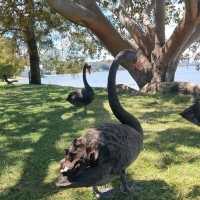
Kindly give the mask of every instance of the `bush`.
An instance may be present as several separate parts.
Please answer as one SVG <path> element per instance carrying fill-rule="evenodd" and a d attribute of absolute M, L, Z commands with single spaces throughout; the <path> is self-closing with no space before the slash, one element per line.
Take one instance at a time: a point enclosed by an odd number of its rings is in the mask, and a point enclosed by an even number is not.
<path fill-rule="evenodd" d="M 17 75 L 24 69 L 25 63 L 25 59 L 17 54 L 17 49 L 16 45 L 12 39 L 2 38 L 0 38 L 0 77 L 5 74 L 6 75 L 9 77 L 11 77 L 15 75 Z"/>

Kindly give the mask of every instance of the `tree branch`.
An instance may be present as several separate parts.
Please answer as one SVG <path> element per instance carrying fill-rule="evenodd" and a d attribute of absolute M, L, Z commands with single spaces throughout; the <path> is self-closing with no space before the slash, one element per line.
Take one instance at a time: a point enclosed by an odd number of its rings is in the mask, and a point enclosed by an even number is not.
<path fill-rule="evenodd" d="M 84 22 L 89 20 L 92 19 L 92 12 L 89 12 L 87 8 L 82 5 L 77 3 L 77 2 L 66 1 L 60 0 L 47 0 L 48 4 L 55 10 L 60 14 L 69 20 L 73 22 L 81 25 L 85 23 Z"/>
<path fill-rule="evenodd" d="M 200 23 L 196 28 L 195 30 L 185 45 L 183 49 L 183 51 L 184 51 L 192 45 L 192 43 L 193 43 L 200 40 Z"/>
<path fill-rule="evenodd" d="M 150 1 L 152 2 L 147 6 L 148 7 L 144 9 L 142 13 L 143 17 L 143 23 L 145 26 L 149 26 L 151 23 L 150 19 L 151 11 L 154 9 L 155 5 L 155 0 Z"/>
<path fill-rule="evenodd" d="M 156 32 L 155 37 L 156 35 L 155 41 L 155 45 L 160 47 L 164 45 L 165 41 L 165 0 L 155 0 L 155 34 Z"/>
<path fill-rule="evenodd" d="M 152 48 L 151 41 L 149 39 L 138 24 L 132 19 L 123 13 L 123 11 L 120 11 L 119 18 L 119 19 L 122 24 L 127 30 L 135 41 L 138 46 L 143 52 L 147 57 L 149 57 L 151 53 Z"/>
<path fill-rule="evenodd" d="M 111 24 L 103 14 L 96 4 L 92 3 L 92 1 L 80 1 L 81 3 L 74 2 L 63 0 L 48 0 L 49 5 L 53 8 L 64 17 L 69 20 L 77 24 L 81 25 L 90 29 L 100 40 L 103 44 L 112 54 L 112 55 L 116 55 L 120 50 L 127 49 L 133 49 L 133 48 L 130 43 L 126 40 L 124 40 Z"/>
<path fill-rule="evenodd" d="M 162 50 L 164 54 L 163 62 L 167 62 L 167 64 L 170 59 L 177 59 L 177 58 L 183 51 L 187 46 L 189 41 L 192 42 L 193 35 L 195 35 L 195 32 L 198 30 L 196 29 L 200 24 L 199 13 L 197 9 L 195 8 L 198 8 L 198 1 L 194 0 L 185 0 L 185 12 L 184 16 L 182 20 L 175 29 L 173 33 L 166 43 L 162 49 Z"/>
<path fill-rule="evenodd" d="M 188 22 L 189 21 L 193 22 L 195 19 L 196 21 L 196 19 L 198 15 L 198 0 L 185 0 L 185 11 L 186 9 L 185 14 L 185 18 Z"/>
<path fill-rule="evenodd" d="M 129 17 L 124 15 L 122 11 L 121 12 L 120 10 L 119 19 L 123 26 L 127 29 L 130 34 L 134 39 L 139 47 L 144 50 L 145 50 L 144 47 L 144 34 L 141 28 L 140 29 L 140 25 L 139 27 L 136 22 Z"/>
<path fill-rule="evenodd" d="M 126 49 L 131 49 L 137 51 L 127 40 L 123 39 L 104 15 L 99 8 L 96 3 L 92 3 L 92 0 L 86 0 L 73 2 L 65 0 L 47 0 L 50 6 L 67 19 L 77 24 L 79 24 L 87 28 L 93 32 L 100 40 L 107 49 L 114 56 L 120 51 Z M 127 66 L 125 66 L 129 71 L 131 75 L 135 80 L 138 84 L 142 88 L 147 81 L 147 75 L 150 81 L 152 77 L 152 73 L 149 69 L 152 67 L 147 58 L 141 53 L 138 59 L 145 62 L 143 69 L 138 69 L 134 67 L 130 68 Z M 145 77 L 143 81 L 141 77 Z"/>

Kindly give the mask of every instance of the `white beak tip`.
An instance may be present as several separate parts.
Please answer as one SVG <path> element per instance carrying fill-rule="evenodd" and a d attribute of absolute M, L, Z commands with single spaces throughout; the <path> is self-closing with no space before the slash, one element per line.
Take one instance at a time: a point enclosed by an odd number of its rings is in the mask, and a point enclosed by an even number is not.
<path fill-rule="evenodd" d="M 67 172 L 69 169 L 70 168 L 66 167 L 65 168 L 60 170 L 61 173 Z"/>

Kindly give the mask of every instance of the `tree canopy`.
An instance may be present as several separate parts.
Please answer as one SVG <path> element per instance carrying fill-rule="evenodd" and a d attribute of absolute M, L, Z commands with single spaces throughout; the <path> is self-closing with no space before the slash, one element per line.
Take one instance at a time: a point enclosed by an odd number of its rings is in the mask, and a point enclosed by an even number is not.
<path fill-rule="evenodd" d="M 55 10 L 67 19 L 75 23 L 86 27 L 95 34 L 105 47 L 112 55 L 116 55 L 120 51 L 124 49 L 131 49 L 137 52 L 139 62 L 143 64 L 143 68 L 141 69 L 135 68 L 130 66 L 126 66 L 132 76 L 141 88 L 145 85 L 151 83 L 158 83 L 168 81 L 173 81 L 179 60 L 182 53 L 195 42 L 199 40 L 200 34 L 200 2 L 196 0 L 186 0 L 182 1 L 178 0 L 121 0 L 110 2 L 112 1 L 100 0 L 84 0 L 80 1 L 70 0 L 48 0 L 49 5 Z M 166 39 L 166 25 L 172 23 L 177 25 L 170 37 Z"/>
<path fill-rule="evenodd" d="M 81 71 L 84 64 L 84 59 L 82 58 L 69 58 L 64 60 L 62 59 L 58 56 L 54 56 L 52 57 L 48 56 L 46 57 L 42 57 L 41 64 L 42 62 L 43 67 L 46 72 L 55 72 L 57 74 L 68 74 L 79 73 Z"/>
<path fill-rule="evenodd" d="M 56 28 L 57 31 L 62 30 L 67 28 L 67 23 L 62 21 L 62 17 L 56 15 L 52 15 L 50 10 L 47 5 L 46 1 L 40 0 L 1 0 L 0 5 L 0 19 L 1 17 L 0 26 L 0 30 L 1 34 L 8 34 L 16 38 L 17 44 L 20 45 L 24 43 L 27 47 L 30 63 L 31 80 L 29 81 L 32 83 L 39 84 L 41 83 L 40 74 L 40 62 L 38 50 L 38 44 L 39 42 L 41 46 L 49 47 L 52 43 L 50 32 L 52 29 Z"/>
<path fill-rule="evenodd" d="M 17 45 L 22 48 L 27 47 L 27 51 L 29 55 L 31 76 L 31 83 L 40 83 L 40 56 L 43 56 L 44 53 L 53 49 L 55 44 L 56 39 L 56 35 L 59 34 L 61 38 L 68 38 L 68 44 L 65 44 L 65 48 L 63 51 L 63 57 L 73 56 L 73 58 L 80 57 L 92 56 L 101 51 L 101 47 L 98 42 L 94 42 L 96 39 L 91 33 L 84 28 L 79 27 L 75 26 L 70 22 L 65 20 L 59 15 L 52 11 L 49 7 L 46 1 L 40 0 L 7 0 L 1 0 L 0 3 L 0 34 L 6 36 L 15 38 Z M 62 62 L 63 58 L 59 61 Z M 55 59 L 59 59 L 56 56 Z"/>

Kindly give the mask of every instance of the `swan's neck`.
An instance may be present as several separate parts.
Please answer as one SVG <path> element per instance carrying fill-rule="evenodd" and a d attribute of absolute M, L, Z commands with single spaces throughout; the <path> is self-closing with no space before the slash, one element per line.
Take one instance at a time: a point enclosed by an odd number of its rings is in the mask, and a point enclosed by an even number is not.
<path fill-rule="evenodd" d="M 110 106 L 112 110 L 112 111 L 118 120 L 122 123 L 128 125 L 132 127 L 140 133 L 143 134 L 143 131 L 141 126 L 138 120 L 132 115 L 126 111 L 125 111 L 121 105 L 117 96 L 116 87 L 116 75 L 118 68 L 119 64 L 117 60 L 114 60 L 111 66 L 109 71 L 108 82 L 108 98 Z"/>
<path fill-rule="evenodd" d="M 83 69 L 83 77 L 84 87 L 86 88 L 90 88 L 90 86 L 87 81 L 86 74 L 86 68 L 88 67 L 84 66 Z"/>

